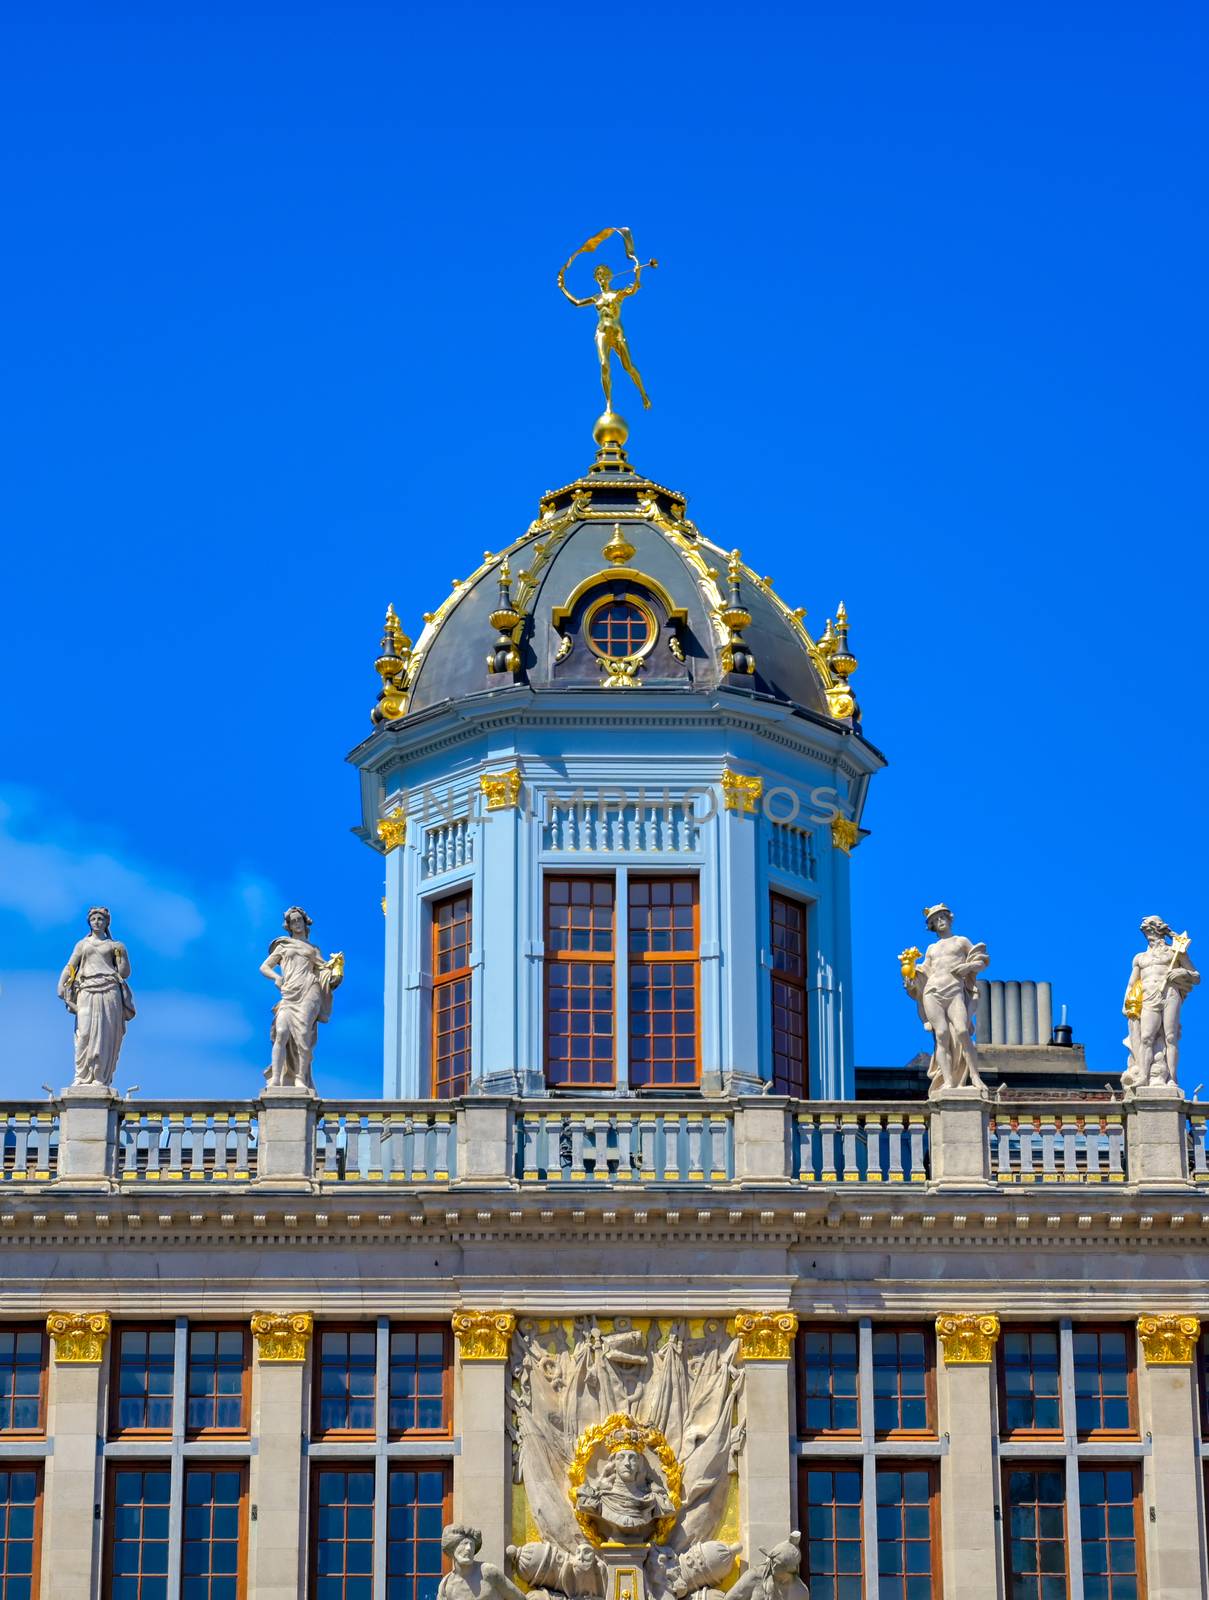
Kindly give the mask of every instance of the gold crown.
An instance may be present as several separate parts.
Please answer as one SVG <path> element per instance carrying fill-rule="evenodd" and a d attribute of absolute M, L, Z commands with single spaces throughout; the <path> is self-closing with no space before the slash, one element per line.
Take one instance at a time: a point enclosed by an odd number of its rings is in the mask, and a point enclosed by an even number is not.
<path fill-rule="evenodd" d="M 628 1419 L 624 1423 L 616 1427 L 606 1434 L 603 1442 L 608 1453 L 612 1454 L 627 1450 L 642 1451 L 645 1445 L 645 1430 Z"/>

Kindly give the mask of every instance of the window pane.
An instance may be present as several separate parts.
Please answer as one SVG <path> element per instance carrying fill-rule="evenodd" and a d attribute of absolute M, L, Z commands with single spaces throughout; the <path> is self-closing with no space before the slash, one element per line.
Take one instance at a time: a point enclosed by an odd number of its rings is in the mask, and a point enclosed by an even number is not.
<path fill-rule="evenodd" d="M 693 1086 L 698 1082 L 698 989 L 696 883 L 694 879 L 632 878 L 629 885 L 628 920 L 630 1041 L 630 1080 L 635 1087 L 670 1088 Z"/>
<path fill-rule="evenodd" d="M 1019 1431 L 1061 1432 L 1061 1414 L 1058 1334 L 1050 1329 L 1005 1329 L 1000 1343 L 1001 1383 L 1001 1431 L 1008 1434 Z"/>
<path fill-rule="evenodd" d="M 41 1398 L 42 1376 L 44 1362 L 44 1336 L 41 1329 L 8 1327 L 0 1335 L 0 1432 L 32 1432 L 42 1429 Z"/>
<path fill-rule="evenodd" d="M 805 1520 L 801 1577 L 807 1582 L 814 1600 L 830 1595 L 835 1600 L 850 1590 L 859 1597 L 863 1563 L 861 1532 L 861 1471 L 858 1465 L 816 1465 L 805 1466 L 801 1471 L 799 1497 Z"/>
<path fill-rule="evenodd" d="M 800 1332 L 798 1342 L 798 1405 L 799 1433 L 805 1436 L 821 1433 L 859 1432 L 858 1336 L 854 1328 L 805 1328 Z"/>
<path fill-rule="evenodd" d="M 1136 1431 L 1130 1390 L 1133 1338 L 1133 1329 L 1076 1329 L 1073 1335 L 1074 1367 L 1077 1429 L 1081 1434 Z"/>
<path fill-rule="evenodd" d="M 314 1498 L 319 1514 L 313 1521 L 311 1560 L 313 1593 L 318 1596 L 332 1595 L 335 1600 L 371 1600 L 373 1565 L 373 1469 L 360 1466 L 345 1468 L 321 1468 L 314 1473 Z"/>
<path fill-rule="evenodd" d="M 188 1341 L 186 1428 L 192 1433 L 210 1430 L 244 1431 L 248 1425 L 243 1413 L 244 1376 L 247 1360 L 247 1342 L 241 1329 L 196 1329 L 190 1328 Z"/>
<path fill-rule="evenodd" d="M 461 891 L 433 904 L 431 909 L 433 990 L 432 1001 L 432 1095 L 437 1098 L 451 1098 L 467 1093 L 470 1081 L 471 1029 L 471 979 L 469 970 L 472 933 L 472 898 L 469 891 Z"/>
<path fill-rule="evenodd" d="M 905 1600 L 931 1600 L 933 1593 L 933 1559 L 931 1539 L 931 1472 L 927 1469 L 905 1469 L 879 1468 L 876 1475 L 878 1506 L 878 1598 L 889 1592 L 902 1595 Z"/>
<path fill-rule="evenodd" d="M 0 1600 L 32 1600 L 32 1583 L 38 1531 L 38 1492 L 40 1484 L 40 1470 L 26 1467 L 11 1469 L 5 1466 L 0 1471 Z"/>
<path fill-rule="evenodd" d="M 241 1565 L 243 1470 L 230 1467 L 189 1467 L 184 1471 L 185 1511 L 182 1546 L 183 1600 L 235 1600 Z"/>
<path fill-rule="evenodd" d="M 444 1431 L 449 1427 L 445 1399 L 446 1374 L 450 1361 L 450 1354 L 443 1330 L 416 1331 L 404 1328 L 391 1330 L 389 1384 L 389 1429 L 392 1434 Z"/>
<path fill-rule="evenodd" d="M 439 1533 L 446 1520 L 445 1510 L 448 1490 L 446 1469 L 422 1466 L 393 1467 L 389 1474 L 387 1548 L 387 1600 L 434 1600 L 443 1565 Z"/>
<path fill-rule="evenodd" d="M 316 1375 L 317 1395 L 317 1432 L 373 1432 L 375 1423 L 376 1331 L 372 1328 L 347 1331 L 326 1329 L 320 1332 Z"/>
<path fill-rule="evenodd" d="M 1014 1466 L 1006 1473 L 1005 1483 L 1009 1537 L 1005 1540 L 1012 1600 L 1066 1600 L 1065 1476 L 1062 1468 Z"/>
<path fill-rule="evenodd" d="M 547 1081 L 556 1086 L 590 1088 L 612 1087 L 615 1082 L 614 998 L 614 900 L 612 879 L 547 878 L 545 884 L 546 906 L 545 935 L 545 1052 Z"/>
<path fill-rule="evenodd" d="M 801 1097 L 807 1093 L 809 1080 L 806 987 L 806 908 L 798 902 L 773 893 L 770 897 L 771 936 L 770 941 L 773 1062 L 773 1092 Z"/>
<path fill-rule="evenodd" d="M 874 1430 L 880 1434 L 899 1432 L 930 1432 L 933 1428 L 930 1412 L 929 1379 L 932 1356 L 931 1335 L 925 1330 L 875 1328 L 873 1334 Z"/>
<path fill-rule="evenodd" d="M 1140 1591 L 1136 1469 L 1131 1467 L 1104 1469 L 1084 1467 L 1079 1471 L 1080 1493 L 1080 1530 L 1085 1578 L 1085 1597 L 1097 1592 L 1106 1600 L 1135 1600 Z"/>
<path fill-rule="evenodd" d="M 169 1545 L 170 1472 L 165 1465 L 142 1469 L 125 1467 L 111 1476 L 111 1514 L 109 1558 L 113 1577 L 112 1595 L 127 1594 L 139 1600 L 167 1600 L 167 1580 Z"/>
<path fill-rule="evenodd" d="M 175 1331 L 170 1328 L 152 1329 L 119 1329 L 115 1343 L 117 1398 L 114 1419 L 116 1431 L 143 1431 L 170 1432 L 172 1425 L 172 1399 L 175 1343 Z"/>

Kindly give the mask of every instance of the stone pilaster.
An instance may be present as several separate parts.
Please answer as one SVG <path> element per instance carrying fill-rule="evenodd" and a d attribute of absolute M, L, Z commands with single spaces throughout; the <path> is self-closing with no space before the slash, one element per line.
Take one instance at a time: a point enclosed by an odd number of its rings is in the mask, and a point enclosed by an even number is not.
<path fill-rule="evenodd" d="M 759 1553 L 786 1539 L 793 1526 L 793 1474 L 790 1443 L 794 1428 L 792 1360 L 797 1324 L 796 1313 L 780 1310 L 767 1312 L 738 1312 L 731 1327 L 738 1339 L 744 1367 L 743 1406 L 745 1437 L 739 1456 L 740 1508 L 745 1537 L 745 1555 L 750 1567 L 758 1562 Z"/>
<path fill-rule="evenodd" d="M 1200 1323 L 1195 1316 L 1153 1315 L 1137 1319 L 1143 1361 L 1139 1376 L 1139 1399 L 1143 1431 L 1151 1436 L 1151 1453 L 1144 1461 L 1146 1558 L 1150 1592 L 1167 1600 L 1202 1600 L 1207 1593 L 1205 1559 L 1201 1535 L 1198 1482 L 1201 1472 L 1199 1414 L 1195 1362 Z"/>
<path fill-rule="evenodd" d="M 503 1567 L 510 1523 L 511 1447 L 507 1429 L 509 1410 L 509 1356 L 516 1317 L 511 1312 L 462 1310 L 453 1314 L 452 1323 L 457 1347 L 456 1414 L 462 1448 L 454 1463 L 454 1520 L 480 1528 L 483 1535 L 482 1558 Z"/>
<path fill-rule="evenodd" d="M 940 1430 L 948 1436 L 949 1450 L 941 1460 L 941 1537 L 945 1600 L 998 1600 L 998 1525 L 995 1520 L 996 1464 L 993 1443 L 995 1421 L 993 1353 L 999 1336 L 999 1318 L 987 1314 L 947 1313 L 936 1318 L 937 1338 L 943 1354 L 938 1369 L 938 1409 Z"/>
<path fill-rule="evenodd" d="M 298 1600 L 305 1577 L 305 1463 L 301 1446 L 304 1429 L 305 1370 L 313 1323 L 310 1313 L 257 1313 L 252 1319 L 256 1356 L 253 1380 L 253 1432 L 259 1443 L 250 1467 L 250 1502 L 256 1509 L 256 1521 L 250 1525 L 249 1556 L 249 1593 L 259 1600 Z"/>
<path fill-rule="evenodd" d="M 91 1600 L 98 1527 L 93 1507 L 100 1502 L 102 1464 L 97 1444 L 102 1429 L 102 1370 L 108 1342 L 109 1316 L 103 1312 L 80 1313 L 51 1313 L 46 1322 L 53 1346 L 48 1388 L 47 1435 L 54 1440 L 54 1451 L 45 1461 L 43 1516 L 43 1592 L 55 1600 Z M 44 1587 L 53 1575 L 53 1590 Z"/>

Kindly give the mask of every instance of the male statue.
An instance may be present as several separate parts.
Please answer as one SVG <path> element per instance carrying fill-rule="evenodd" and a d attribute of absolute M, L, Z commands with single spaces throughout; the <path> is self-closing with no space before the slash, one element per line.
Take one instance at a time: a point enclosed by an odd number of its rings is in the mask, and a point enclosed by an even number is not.
<path fill-rule="evenodd" d="M 916 965 L 917 950 L 912 950 L 900 956 L 905 989 L 915 999 L 926 1029 L 934 1035 L 934 1051 L 929 1073 L 929 1096 L 969 1084 L 984 1090 L 973 1035 L 977 997 L 976 976 L 990 964 L 986 948 L 952 932 L 953 914 L 945 904 L 924 908 L 926 926 L 938 937 L 928 947 L 920 964 Z"/>
<path fill-rule="evenodd" d="M 441 1550 L 450 1559 L 452 1570 L 443 1577 L 437 1589 L 437 1600 L 527 1600 L 523 1593 L 497 1565 L 477 1560 L 482 1541 L 482 1534 L 477 1528 L 454 1524 L 444 1528 L 441 1538 Z"/>
<path fill-rule="evenodd" d="M 1139 925 L 1147 946 L 1133 960 L 1123 1008 L 1129 1024 L 1129 1067 L 1122 1076 L 1122 1086 L 1134 1088 L 1175 1085 L 1181 1028 L 1180 1013 L 1184 997 L 1200 982 L 1200 975 L 1186 955 L 1190 940 L 1187 934 L 1172 936 L 1172 930 L 1159 916 L 1146 916 Z"/>
<path fill-rule="evenodd" d="M 89 934 L 77 942 L 59 980 L 57 992 L 75 1018 L 75 1070 L 73 1087 L 88 1086 L 111 1087 L 127 1022 L 136 1015 L 129 984 L 130 963 L 126 947 L 110 937 L 110 914 L 108 908 L 97 906 L 88 911 Z"/>

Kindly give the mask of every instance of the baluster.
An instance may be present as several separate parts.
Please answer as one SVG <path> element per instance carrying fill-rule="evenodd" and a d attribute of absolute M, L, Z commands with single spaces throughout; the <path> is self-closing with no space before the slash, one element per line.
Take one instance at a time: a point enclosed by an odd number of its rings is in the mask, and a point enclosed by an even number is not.
<path fill-rule="evenodd" d="M 930 1129 L 927 1117 L 923 1114 L 911 1113 L 907 1117 L 910 1154 L 910 1176 L 912 1182 L 925 1183 L 929 1175 L 930 1161 L 929 1139 Z"/>
<path fill-rule="evenodd" d="M 884 1162 L 883 1171 L 886 1182 L 899 1185 L 905 1181 L 904 1156 L 906 1146 L 905 1117 L 880 1113 L 877 1118 L 879 1150 L 879 1166 Z M 867 1117 L 866 1126 L 874 1119 Z"/>
<path fill-rule="evenodd" d="M 839 1114 L 834 1111 L 822 1113 L 817 1122 L 817 1138 L 819 1143 L 820 1177 L 822 1182 L 837 1182 L 839 1177 L 841 1147 Z"/>
<path fill-rule="evenodd" d="M 680 1175 L 680 1116 L 670 1113 L 663 1113 L 658 1116 L 659 1168 L 663 1181 L 675 1181 Z"/>
<path fill-rule="evenodd" d="M 656 1114 L 649 1112 L 638 1112 L 639 1170 L 640 1181 L 648 1182 L 657 1180 L 659 1176 Z"/>
<path fill-rule="evenodd" d="M 1190 1150 L 1190 1166 L 1194 1181 L 1204 1182 L 1209 1169 L 1206 1159 L 1206 1148 L 1205 1144 L 1206 1122 L 1203 1116 L 1195 1115 L 1188 1118 L 1188 1130 Z"/>
<path fill-rule="evenodd" d="M 1127 1173 L 1127 1153 L 1125 1141 L 1125 1125 L 1122 1117 L 1118 1112 L 1105 1115 L 1105 1134 L 1107 1149 L 1107 1176 L 1109 1181 L 1123 1181 Z"/>
<path fill-rule="evenodd" d="M 845 1182 L 859 1181 L 861 1177 L 857 1141 L 857 1136 L 861 1118 L 857 1114 L 843 1113 L 840 1118 L 842 1142 L 843 1178 Z"/>

